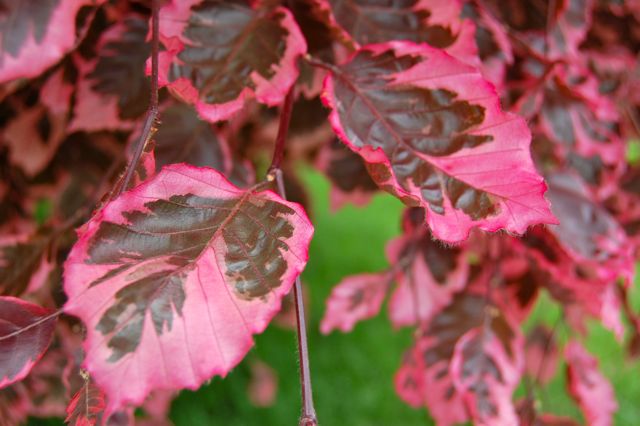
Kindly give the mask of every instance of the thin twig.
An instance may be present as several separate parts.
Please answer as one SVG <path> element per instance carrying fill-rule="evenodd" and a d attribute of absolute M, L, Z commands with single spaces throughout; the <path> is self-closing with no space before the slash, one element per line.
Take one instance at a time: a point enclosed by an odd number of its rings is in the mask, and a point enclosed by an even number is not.
<path fill-rule="evenodd" d="M 158 113 L 158 66 L 159 44 L 159 0 L 152 0 L 152 37 L 151 66 L 151 89 L 149 110 L 146 115 L 142 132 L 135 146 L 135 150 L 132 158 L 127 167 L 122 184 L 115 196 L 119 195 L 127 189 L 128 185 L 132 178 L 138 162 L 147 143 L 153 136 Z"/>
<path fill-rule="evenodd" d="M 309 361 L 309 355 L 305 313 L 301 281 L 299 275 L 295 282 L 293 292 L 295 304 L 298 352 L 300 368 L 300 378 L 302 397 L 303 412 L 299 422 L 299 426 L 317 426 L 317 418 L 313 400 Z M 267 180 L 276 183 L 278 192 L 282 198 L 286 199 L 286 194 L 281 166 L 291 117 L 295 89 L 293 85 L 287 94 L 281 113 L 278 132 L 275 145 L 272 163 L 268 170 Z"/>

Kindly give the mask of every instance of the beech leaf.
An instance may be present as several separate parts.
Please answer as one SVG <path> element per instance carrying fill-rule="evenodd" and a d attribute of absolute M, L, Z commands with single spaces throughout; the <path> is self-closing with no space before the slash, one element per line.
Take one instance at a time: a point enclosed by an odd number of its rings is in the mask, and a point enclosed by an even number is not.
<path fill-rule="evenodd" d="M 28 375 L 32 368 L 45 352 L 51 342 L 56 322 L 56 317 L 51 315 L 53 311 L 14 297 L 0 296 L 0 388 L 23 379 Z"/>
<path fill-rule="evenodd" d="M 166 85 L 179 98 L 194 105 L 202 118 L 213 122 L 227 119 L 242 108 L 246 100 L 254 98 L 259 102 L 271 106 L 280 104 L 298 75 L 296 62 L 299 56 L 306 52 L 306 43 L 291 13 L 283 7 L 268 8 L 259 4 L 252 8 L 248 1 L 228 2 L 221 0 L 193 0 L 181 1 L 173 0 L 162 8 L 160 29 L 162 38 L 168 50 L 162 53 L 160 59 L 160 83 Z"/>
<path fill-rule="evenodd" d="M 390 277 L 389 273 L 377 273 L 373 274 L 361 274 L 347 277 L 334 287 L 327 301 L 327 310 L 321 322 L 320 329 L 323 334 L 327 334 L 336 329 L 346 332 L 351 331 L 356 323 L 361 320 L 370 318 L 378 314 L 389 286 Z"/>
<path fill-rule="evenodd" d="M 165 167 L 154 177 L 109 203 L 83 227 L 65 265 L 65 290 L 69 299 L 64 308 L 66 312 L 78 316 L 87 325 L 86 368 L 107 397 L 109 413 L 127 403 L 140 404 L 149 392 L 156 389 L 194 389 L 214 375 L 226 375 L 245 355 L 253 343 L 252 335 L 263 331 L 280 308 L 281 299 L 289 290 L 306 263 L 313 228 L 301 207 L 285 201 L 270 191 L 239 190 L 213 169 L 174 164 Z"/>
<path fill-rule="evenodd" d="M 613 424 L 613 415 L 618 408 L 613 388 L 607 379 L 598 369 L 598 360 L 587 352 L 582 345 L 575 341 L 570 341 L 565 348 L 565 358 L 567 362 L 567 386 L 570 394 L 576 401 L 583 412 L 588 424 L 594 426 L 607 426 Z"/>
<path fill-rule="evenodd" d="M 503 229 L 520 234 L 531 224 L 556 222 L 543 195 L 546 188 L 542 178 L 535 170 L 529 151 L 531 135 L 524 120 L 501 110 L 495 89 L 474 68 L 462 63 L 441 50 L 407 42 L 391 42 L 363 47 L 346 63 L 334 69 L 325 82 L 324 102 L 332 109 L 330 120 L 335 131 L 346 144 L 365 159 L 372 177 L 382 188 L 394 194 L 411 206 L 422 206 L 427 210 L 426 221 L 436 238 L 451 242 L 457 242 L 466 239 L 472 226 L 488 231 Z"/>

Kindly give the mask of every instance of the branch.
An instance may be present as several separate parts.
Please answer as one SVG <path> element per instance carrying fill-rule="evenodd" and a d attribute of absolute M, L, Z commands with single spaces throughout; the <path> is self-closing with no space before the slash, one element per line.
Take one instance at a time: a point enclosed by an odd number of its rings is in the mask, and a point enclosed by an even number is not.
<path fill-rule="evenodd" d="M 143 129 L 139 139 L 136 144 L 133 156 L 126 169 L 122 184 L 115 195 L 117 196 L 126 190 L 136 168 L 143 151 L 146 145 L 153 136 L 158 113 L 158 66 L 159 44 L 159 0 L 152 0 L 152 41 L 151 64 L 151 89 L 149 109 L 145 118 Z"/>
<path fill-rule="evenodd" d="M 296 315 L 298 353 L 300 368 L 300 379 L 302 395 L 303 412 L 299 422 L 299 426 L 317 426 L 317 419 L 313 400 L 309 361 L 309 356 L 304 305 L 301 281 L 298 275 L 294 285 L 294 296 Z M 276 183 L 278 192 L 282 198 L 286 200 L 286 194 L 281 167 L 291 117 L 295 86 L 292 86 L 286 96 L 281 112 L 278 132 L 276 140 L 272 162 L 267 172 L 267 181 Z"/>

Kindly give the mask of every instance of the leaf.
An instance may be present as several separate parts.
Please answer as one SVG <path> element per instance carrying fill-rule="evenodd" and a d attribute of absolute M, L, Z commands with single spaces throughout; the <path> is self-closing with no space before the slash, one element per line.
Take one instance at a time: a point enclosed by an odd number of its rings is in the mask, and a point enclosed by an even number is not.
<path fill-rule="evenodd" d="M 527 374 L 537 383 L 546 384 L 554 377 L 557 369 L 559 354 L 557 342 L 552 330 L 541 324 L 539 324 L 530 331 L 526 339 L 525 354 L 525 365 Z"/>
<path fill-rule="evenodd" d="M 330 197 L 330 201 L 332 209 L 336 210 L 340 208 L 345 204 L 349 202 L 357 206 L 363 206 L 369 203 L 371 196 L 379 189 L 368 173 L 365 164 L 360 156 L 348 149 L 336 139 L 332 139 L 330 143 L 324 144 L 319 153 L 316 164 L 319 169 L 322 170 L 332 183 Z"/>
<path fill-rule="evenodd" d="M 104 395 L 100 389 L 87 379 L 86 384 L 72 397 L 66 410 L 67 415 L 65 422 L 71 426 L 93 426 L 100 422 L 106 406 Z"/>
<path fill-rule="evenodd" d="M 53 266 L 48 260 L 46 254 L 48 246 L 51 241 L 48 235 L 37 234 L 33 235 L 19 235 L 0 237 L 0 295 L 13 296 L 19 296 L 26 292 L 33 292 L 42 286 Z"/>
<path fill-rule="evenodd" d="M 146 18 L 136 14 L 127 14 L 100 35 L 95 47 L 97 53 L 96 57 L 84 58 L 79 55 L 73 56 L 79 71 L 79 78 L 74 115 L 69 131 L 129 130 L 134 126 L 132 121 L 142 116 L 147 109 L 150 88 L 148 79 L 144 75 L 145 63 L 150 53 L 150 46 L 146 41 L 148 26 Z"/>
<path fill-rule="evenodd" d="M 522 364 L 521 351 L 513 352 L 509 346 L 505 347 L 498 337 L 492 331 L 477 327 L 467 332 L 456 344 L 455 349 L 451 362 L 450 371 L 457 391 L 462 397 L 475 423 L 508 426 L 518 424 L 516 413 L 512 400 L 512 395 L 519 383 Z"/>
<path fill-rule="evenodd" d="M 59 68 L 45 81 L 37 95 L 40 102 L 33 105 L 30 98 L 34 93 L 30 91 L 14 100 L 16 105 L 15 117 L 8 122 L 3 134 L 3 141 L 9 149 L 11 163 L 19 167 L 29 177 L 33 177 L 42 171 L 50 162 L 64 138 L 69 115 L 73 86 L 66 80 L 63 69 Z"/>
<path fill-rule="evenodd" d="M 1 0 L 0 5 L 0 84 L 19 78 L 29 78 L 37 76 L 61 59 L 74 45 L 76 41 L 76 15 L 82 6 L 101 2 L 102 1 L 78 0 Z"/>
<path fill-rule="evenodd" d="M 421 226 L 392 241 L 387 246 L 387 257 L 391 265 L 402 265 L 397 271 L 395 275 L 398 284 L 389 302 L 389 315 L 391 323 L 396 327 L 416 325 L 429 321 L 432 316 L 450 303 L 454 295 L 465 287 L 469 274 L 469 265 L 466 258 L 466 252 L 458 247 L 445 247 L 439 242 L 433 240 L 431 231 Z M 425 214 L 421 213 L 420 222 Z"/>
<path fill-rule="evenodd" d="M 34 365 L 42 356 L 51 342 L 56 322 L 56 317 L 51 315 L 53 311 L 13 297 L 0 296 L 0 388 L 23 379 L 27 376 Z"/>
<path fill-rule="evenodd" d="M 591 355 L 577 341 L 570 341 L 565 348 L 565 356 L 567 363 L 567 385 L 569 393 L 576 401 L 580 407 L 589 425 L 596 426 L 605 426 L 613 424 L 613 415 L 618 408 L 613 388 L 607 379 L 599 372 L 597 360 Z"/>
<path fill-rule="evenodd" d="M 282 7 L 269 8 L 258 6 L 252 9 L 247 1 L 240 1 L 231 3 L 220 0 L 197 0 L 179 1 L 173 0 L 161 9 L 161 35 L 168 50 L 160 57 L 160 83 L 167 86 L 172 93 L 186 102 L 194 104 L 200 116 L 209 121 L 215 122 L 229 118 L 241 109 L 247 99 L 255 98 L 258 102 L 271 106 L 280 104 L 298 75 L 296 59 L 306 52 L 306 43 L 290 12 Z"/>
<path fill-rule="evenodd" d="M 108 398 L 108 413 L 129 403 L 139 405 L 150 391 L 156 389 L 194 389 L 214 375 L 224 375 L 242 359 L 253 343 L 252 335 L 263 331 L 280 308 L 280 300 L 287 293 L 306 262 L 308 246 L 313 229 L 300 206 L 282 200 L 273 193 L 237 189 L 215 170 L 179 164 L 165 167 L 153 178 L 109 203 L 85 225 L 65 264 L 65 290 L 69 299 L 64 308 L 66 312 L 81 318 L 87 326 L 86 368 Z"/>
<path fill-rule="evenodd" d="M 372 177 L 381 187 L 402 199 L 405 204 L 424 207 L 427 211 L 426 220 L 436 238 L 451 242 L 464 240 L 473 226 L 491 232 L 502 228 L 515 233 L 523 233 L 529 225 L 536 223 L 556 223 L 543 196 L 545 185 L 533 166 L 529 151 L 530 135 L 525 122 L 516 116 L 501 111 L 495 89 L 472 68 L 463 64 L 440 50 L 405 42 L 393 42 L 386 44 L 367 46 L 356 53 L 349 61 L 332 72 L 325 82 L 325 102 L 332 110 L 330 120 L 335 131 L 346 144 L 365 159 Z"/>
<path fill-rule="evenodd" d="M 335 329 L 347 332 L 351 331 L 357 322 L 366 319 L 371 318 L 378 314 L 390 283 L 390 277 L 388 273 L 377 273 L 373 274 L 360 274 L 347 277 L 334 287 L 326 303 L 327 309 L 320 325 L 320 329 L 323 334 L 328 334 Z"/>
<path fill-rule="evenodd" d="M 201 121 L 191 106 L 176 103 L 172 104 L 161 112 L 162 122 L 154 138 L 155 144 L 156 166 L 158 170 L 163 166 L 169 164 L 183 162 L 196 166 L 205 166 L 214 168 L 222 173 L 237 186 L 244 187 L 251 185 L 255 179 L 251 165 L 233 155 L 227 141 L 210 123 Z"/>
<path fill-rule="evenodd" d="M 450 365 L 456 345 L 466 333 L 486 321 L 493 334 L 497 337 L 507 354 L 514 359 L 514 364 L 518 366 L 523 342 L 507 318 L 491 304 L 487 304 L 486 296 L 469 292 L 456 294 L 451 304 L 432 317 L 430 321 L 422 326 L 417 335 L 414 347 L 406 354 L 401 367 L 395 377 L 396 391 L 405 402 L 414 407 L 426 406 L 438 425 L 452 425 L 469 420 L 462 396 L 457 390 L 450 372 Z M 480 276 L 483 281 L 488 278 Z M 485 320 L 485 314 L 490 316 Z"/>
<path fill-rule="evenodd" d="M 274 403 L 277 395 L 278 385 L 278 377 L 276 371 L 266 363 L 260 360 L 256 360 L 250 364 L 251 376 L 247 391 L 248 392 L 248 396 L 252 404 L 257 407 L 271 407 Z"/>
<path fill-rule="evenodd" d="M 474 40 L 474 25 L 468 20 L 461 19 L 462 3 L 457 0 L 435 2 L 427 0 L 417 0 L 386 2 L 380 2 L 368 0 L 314 0 L 317 15 L 323 18 L 342 41 L 354 48 L 369 44 L 396 41 L 409 41 L 417 43 L 426 43 L 433 47 L 445 49 L 454 56 L 472 63 L 477 54 L 477 50 Z"/>

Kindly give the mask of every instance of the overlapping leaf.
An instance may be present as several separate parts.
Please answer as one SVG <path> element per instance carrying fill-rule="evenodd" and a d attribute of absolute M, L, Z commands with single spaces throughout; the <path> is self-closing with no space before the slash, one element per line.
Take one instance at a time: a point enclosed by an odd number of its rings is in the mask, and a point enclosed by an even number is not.
<path fill-rule="evenodd" d="M 64 311 L 82 318 L 87 327 L 86 368 L 107 396 L 109 412 L 128 403 L 140 403 L 152 389 L 195 388 L 216 374 L 224 375 L 241 360 L 252 345 L 252 335 L 261 332 L 279 309 L 280 301 L 306 263 L 308 246 L 313 228 L 300 207 L 282 200 L 273 193 L 238 190 L 215 170 L 184 165 L 172 165 L 164 168 L 153 178 L 109 203 L 85 226 L 65 265 L 65 290 L 69 298 Z"/>
<path fill-rule="evenodd" d="M 52 311 L 14 297 L 2 296 L 0 300 L 0 389 L 27 376 L 34 365 L 42 356 L 51 342 L 57 317 L 51 317 Z"/>
<path fill-rule="evenodd" d="M 106 406 L 104 395 L 101 390 L 92 383 L 87 382 L 71 399 L 67 408 L 67 415 L 65 422 L 71 426 L 93 426 L 100 422 Z"/>
<path fill-rule="evenodd" d="M 555 222 L 544 197 L 545 185 L 533 166 L 529 151 L 530 135 L 525 121 L 515 116 L 501 111 L 495 89 L 472 68 L 461 63 L 440 50 L 405 42 L 367 46 L 356 53 L 348 62 L 336 69 L 326 81 L 325 101 L 332 109 L 330 119 L 335 130 L 344 142 L 368 162 L 370 174 L 382 188 L 397 195 L 407 204 L 424 207 L 427 211 L 426 220 L 437 238 L 452 242 L 464 240 L 473 226 L 492 231 L 503 228 L 515 233 L 523 233 L 530 224 Z"/>
<path fill-rule="evenodd" d="M 247 1 L 228 2 L 219 0 L 196 0 L 180 1 L 174 0 L 162 8 L 160 30 L 167 52 L 162 55 L 160 63 L 160 80 L 177 96 L 187 102 L 194 104 L 200 116 L 210 121 L 219 121 L 230 117 L 239 110 L 247 99 L 254 98 L 260 102 L 272 106 L 282 102 L 289 88 L 296 80 L 298 73 L 296 63 L 297 58 L 306 51 L 306 43 L 290 12 L 282 7 L 270 8 L 259 3 L 253 9 Z"/>
<path fill-rule="evenodd" d="M 37 290 L 45 281 L 53 267 L 47 258 L 46 253 L 50 239 L 45 235 L 36 234 L 32 236 L 26 235 L 0 237 L 0 295 L 19 296 L 25 292 Z"/>

